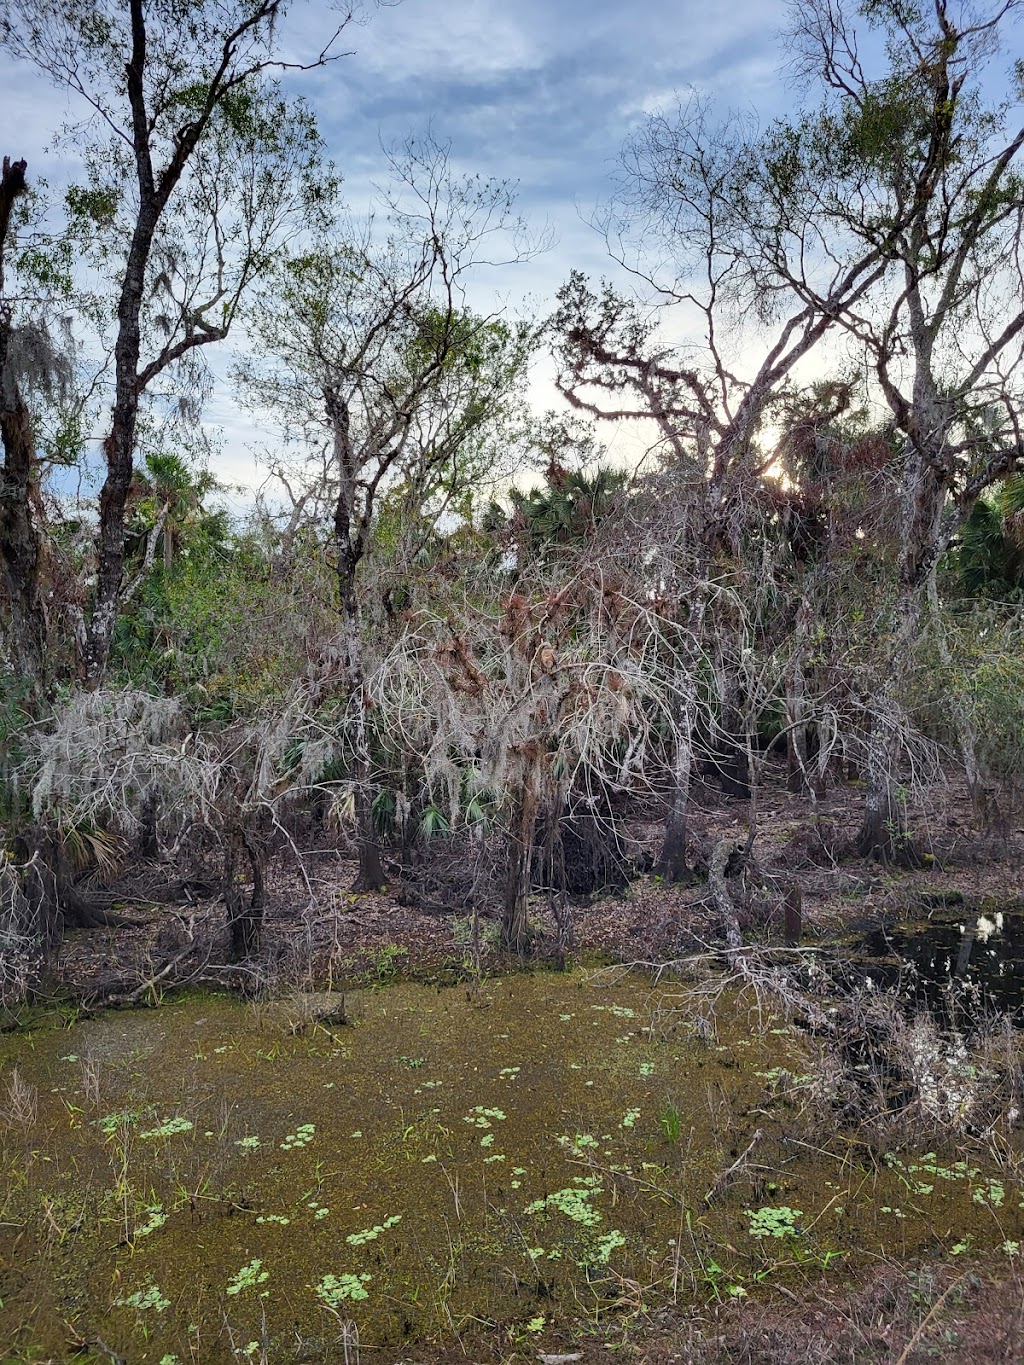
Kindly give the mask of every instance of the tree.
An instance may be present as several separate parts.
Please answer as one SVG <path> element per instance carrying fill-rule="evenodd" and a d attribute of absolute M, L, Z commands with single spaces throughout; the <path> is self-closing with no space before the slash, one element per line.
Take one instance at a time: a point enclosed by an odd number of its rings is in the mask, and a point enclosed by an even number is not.
<path fill-rule="evenodd" d="M 16 325 L 14 304 L 7 294 L 6 282 L 17 204 L 27 193 L 26 162 L 3 157 L 0 185 L 0 435 L 4 456 L 0 502 L 0 558 L 6 602 L 10 615 L 6 633 L 13 668 L 36 692 L 44 685 L 46 659 L 46 623 L 43 583 L 45 576 L 45 547 L 37 452 L 29 407 L 25 396 L 25 381 L 33 376 L 45 389 L 60 370 L 59 360 L 51 356 L 48 335 L 44 329 Z M 42 352 L 42 364 L 31 365 L 31 351 Z"/>
<path fill-rule="evenodd" d="M 1020 513 L 1024 510 L 1024 479 L 1016 475 L 976 502 L 960 528 L 952 557 L 959 588 L 966 596 L 1018 602 L 1024 592 L 1024 545 L 1022 541 Z"/>
<path fill-rule="evenodd" d="M 885 40 L 885 67 L 872 72 L 862 57 L 857 27 L 835 0 L 799 0 L 793 7 L 792 39 L 799 64 L 826 87 L 823 105 L 797 123 L 777 125 L 768 139 L 767 160 L 787 165 L 795 185 L 813 176 L 836 188 L 825 199 L 821 228 L 835 239 L 871 247 L 883 237 L 888 266 L 883 286 L 856 308 L 844 306 L 838 319 L 865 354 L 898 436 L 900 548 L 891 644 L 882 657 L 873 742 L 869 747 L 867 810 L 858 843 L 863 854 L 912 862 L 898 794 L 902 725 L 896 722 L 914 647 L 923 629 L 928 601 L 936 602 L 935 569 L 985 489 L 1008 474 L 1024 453 L 1020 420 L 1024 355 L 1024 185 L 1019 168 L 1024 141 L 1024 125 L 1010 121 L 1024 97 L 1024 68 L 1015 64 L 1012 93 L 1001 103 L 986 99 L 982 74 L 1000 50 L 1000 37 L 1022 6 L 1013 0 L 956 13 L 947 0 L 908 5 L 899 0 L 876 0 L 862 9 L 864 23 Z M 852 174 L 861 182 L 858 196 L 838 192 Z"/>
<path fill-rule="evenodd" d="M 105 476 L 100 495 L 92 599 L 77 625 L 82 674 L 89 686 L 99 686 L 106 667 L 123 582 L 126 508 L 132 484 L 139 414 L 162 380 L 187 387 L 205 348 L 226 338 L 246 289 L 272 260 L 289 225 L 315 213 L 324 178 L 315 123 L 303 105 L 287 100 L 269 78 L 276 69 L 307 69 L 331 62 L 334 42 L 346 22 L 308 63 L 285 62 L 278 54 L 282 0 L 209 0 L 185 7 L 163 0 L 115 4 L 102 0 L 12 0 L 0 22 L 0 44 L 83 102 L 87 119 L 66 134 L 86 163 L 87 183 L 67 191 L 64 230 L 46 249 L 29 242 L 19 261 L 25 281 L 46 279 L 52 299 L 71 286 L 56 279 L 55 261 L 90 267 L 108 282 L 117 300 L 113 316 L 93 313 L 102 330 L 112 327 L 113 399 L 103 449 Z M 16 491 L 0 544 L 11 599 L 19 603 L 16 652 L 39 676 L 46 635 L 41 557 L 25 548 L 32 480 L 21 472 L 25 458 L 11 454 L 14 428 L 9 422 L 5 445 Z M 24 191 L 26 166 L 17 162 L 5 176 L 5 200 Z M 0 326 L 9 335 L 14 302 L 6 295 Z"/>
<path fill-rule="evenodd" d="M 464 490 L 476 470 L 500 457 L 501 445 L 516 446 L 505 428 L 517 411 L 521 383 L 534 342 L 532 328 L 473 313 L 465 297 L 472 273 L 492 244 L 519 259 L 525 250 L 508 185 L 455 177 L 446 150 L 428 142 L 391 159 L 396 184 L 386 200 L 386 235 L 375 221 L 318 239 L 312 249 L 288 256 L 253 316 L 262 360 L 239 371 L 243 388 L 292 438 L 307 441 L 314 449 L 314 466 L 325 472 L 333 502 L 332 544 L 340 625 L 336 659 L 326 650 L 320 687 L 324 698 L 339 687 L 343 696 L 359 844 L 358 888 L 379 890 L 385 879 L 372 813 L 371 752 L 364 683 L 360 567 L 372 550 L 376 515 L 386 490 L 403 483 L 420 509 L 435 495 Z"/>
<path fill-rule="evenodd" d="M 527 565 L 537 557 L 548 557 L 589 538 L 603 519 L 610 515 L 621 498 L 629 479 L 624 471 L 599 466 L 589 474 L 583 470 L 566 468 L 553 454 L 545 472 L 545 485 L 524 493 L 514 488 L 510 490 L 511 524 L 522 540 L 522 558 Z"/>
<path fill-rule="evenodd" d="M 421 773 L 426 794 L 454 831 L 498 829 L 505 857 L 501 892 L 503 940 L 516 953 L 529 946 L 528 897 L 539 879 L 554 898 L 566 890 L 565 842 L 570 831 L 581 839 L 589 862 L 613 863 L 621 832 L 611 803 L 642 792 L 672 733 L 677 707 L 671 690 L 678 675 L 678 630 L 631 582 L 609 577 L 607 561 L 582 553 L 577 559 L 566 553 L 551 572 L 524 572 L 513 593 L 494 592 L 494 579 L 478 561 L 463 565 L 448 602 L 434 594 L 429 604 L 409 610 L 403 630 L 374 668 L 368 684 L 385 733 Z"/>
<path fill-rule="evenodd" d="M 915 636 L 937 559 L 980 490 L 1012 465 L 1019 450 L 1017 380 L 1024 316 L 1020 316 L 1020 182 L 1013 169 L 1023 134 L 1003 134 L 1006 108 L 986 108 L 977 87 L 979 70 L 1015 0 L 958 31 L 940 0 L 930 22 L 922 6 L 878 0 L 863 11 L 888 39 L 883 70 L 866 75 L 850 18 L 835 0 L 802 0 L 793 8 L 796 51 L 826 94 L 820 108 L 762 131 L 746 119 L 713 124 L 707 106 L 696 99 L 650 119 L 626 148 L 619 196 L 604 224 L 613 250 L 655 295 L 698 323 L 700 338 L 667 346 L 653 314 L 609 289 L 596 295 L 578 275 L 563 289 L 556 321 L 562 388 L 571 401 L 604 418 L 640 417 L 653 421 L 658 448 L 677 472 L 680 537 L 690 562 L 689 615 L 696 642 L 705 640 L 709 580 L 719 545 L 739 559 L 744 513 L 773 457 L 762 443 L 766 420 L 778 414 L 802 361 L 845 334 L 869 352 L 880 394 L 891 410 L 903 458 L 900 587 L 894 650 L 885 658 L 883 686 L 872 683 L 875 742 L 868 744 L 868 803 L 860 848 L 881 857 L 911 857 L 899 808 L 900 755 L 908 730 L 901 699 L 901 660 Z M 677 869 L 690 760 L 679 754 L 663 867 Z M 998 412 L 995 441 L 991 424 L 980 438 L 980 408 Z M 749 360 L 753 338 L 763 339 L 762 361 Z"/>
<path fill-rule="evenodd" d="M 653 446 L 669 474 L 665 487 L 676 513 L 673 527 L 665 527 L 691 650 L 673 692 L 680 706 L 668 818 L 659 869 L 673 880 L 686 875 L 687 821 L 701 678 L 710 658 L 708 615 L 719 553 L 739 559 L 744 515 L 774 457 L 761 443 L 765 425 L 777 414 L 793 371 L 822 343 L 842 309 L 856 307 L 886 272 L 885 243 L 857 244 L 846 252 L 831 252 L 819 242 L 816 219 L 806 202 L 777 201 L 768 183 L 760 196 L 750 196 L 744 172 L 754 153 L 746 129 L 715 128 L 704 105 L 693 102 L 681 108 L 675 122 L 656 116 L 626 149 L 619 199 L 605 222 L 610 245 L 654 294 L 654 306 L 648 308 L 605 285 L 598 293 L 578 271 L 562 289 L 551 325 L 559 368 L 557 386 L 573 406 L 603 420 L 640 419 L 654 428 Z M 700 337 L 674 345 L 664 342 L 657 305 L 683 307 L 698 320 Z M 763 345 L 760 362 L 741 366 L 739 323 L 752 326 Z M 722 696 L 723 713 L 735 710 L 735 696 Z M 800 287 L 789 287 L 781 276 L 783 266 Z M 772 278 L 778 287 L 766 296 L 764 280 Z"/>

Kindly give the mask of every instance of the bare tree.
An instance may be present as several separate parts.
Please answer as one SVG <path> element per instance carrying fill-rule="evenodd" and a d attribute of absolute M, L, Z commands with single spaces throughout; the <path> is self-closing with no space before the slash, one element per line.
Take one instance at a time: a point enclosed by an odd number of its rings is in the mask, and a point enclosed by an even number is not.
<path fill-rule="evenodd" d="M 506 945 L 518 953 L 529 944 L 528 901 L 542 853 L 549 865 L 569 821 L 592 823 L 594 845 L 615 843 L 618 833 L 608 799 L 642 796 L 674 735 L 682 632 L 621 578 L 606 576 L 598 560 L 565 558 L 549 575 L 523 574 L 513 593 L 495 593 L 476 566 L 457 582 L 449 600 L 414 610 L 394 646 L 379 658 L 367 683 L 383 728 L 393 746 L 421 769 L 428 797 L 444 812 L 451 830 L 501 830 L 504 845 L 503 930 Z"/>
<path fill-rule="evenodd" d="M 863 855 L 913 861 L 898 797 L 901 726 L 894 724 L 929 601 L 936 602 L 935 569 L 982 492 L 1011 471 L 1024 453 L 1020 415 L 1024 394 L 1024 195 L 1019 168 L 1024 141 L 1018 94 L 999 104 L 984 96 L 983 72 L 1000 53 L 1001 37 L 1022 6 L 1015 0 L 972 8 L 937 0 L 910 7 L 890 0 L 872 6 L 864 22 L 884 37 L 888 62 L 877 72 L 862 55 L 858 27 L 835 0 L 798 0 L 792 11 L 792 43 L 799 68 L 825 85 L 825 104 L 799 124 L 778 127 L 769 138 L 776 155 L 834 185 L 854 167 L 864 183 L 859 196 L 833 195 L 822 222 L 837 240 L 873 244 L 884 224 L 899 223 L 898 231 L 887 233 L 885 250 L 890 262 L 885 288 L 839 318 L 865 356 L 898 437 L 899 557 L 891 648 L 883 654 L 874 741 L 869 747 L 867 809 L 858 844 Z"/>
<path fill-rule="evenodd" d="M 850 18 L 835 0 L 803 0 L 794 7 L 798 54 L 814 54 L 813 72 L 827 90 L 823 107 L 763 131 L 745 119 L 713 125 L 706 105 L 695 98 L 649 120 L 627 147 L 619 198 L 604 223 L 614 253 L 690 333 L 691 340 L 667 345 L 664 319 L 607 289 L 596 295 L 578 275 L 563 289 L 554 323 L 564 394 L 597 416 L 653 420 L 658 451 L 675 471 L 691 579 L 687 606 L 693 637 L 703 639 L 719 548 L 740 560 L 743 516 L 774 457 L 764 442 L 765 421 L 778 417 L 800 365 L 827 341 L 852 336 L 869 350 L 879 387 L 903 436 L 902 538 L 898 637 L 904 654 L 915 633 L 936 562 L 979 491 L 1011 466 L 1019 451 L 1017 383 L 1021 357 L 1020 192 L 1014 169 L 1023 134 L 1000 136 L 1003 112 L 983 108 L 976 88 L 979 69 L 1014 3 L 998 5 L 989 17 L 954 26 L 946 4 L 936 0 L 933 23 L 913 6 L 873 4 L 869 17 L 889 36 L 884 67 L 875 77 L 865 75 Z M 907 730 L 899 700 L 900 652 L 884 663 L 887 689 L 875 706 L 877 743 L 868 745 L 869 799 L 861 849 L 879 856 L 911 856 L 899 808 L 900 756 Z M 676 872 L 691 759 L 681 752 L 662 865 Z"/>
<path fill-rule="evenodd" d="M 341 635 L 323 650 L 323 698 L 341 688 L 347 708 L 347 737 L 356 802 L 360 865 L 357 887 L 378 890 L 386 881 L 372 819 L 371 758 L 364 674 L 359 568 L 372 550 L 375 521 L 385 492 L 402 483 L 418 508 L 468 486 L 474 474 L 501 457 L 502 436 L 513 447 L 507 425 L 518 409 L 521 382 L 533 343 L 532 329 L 471 311 L 465 293 L 475 270 L 502 259 L 521 259 L 526 250 L 508 184 L 459 178 L 451 171 L 447 150 L 427 140 L 391 158 L 395 181 L 385 197 L 385 229 L 373 220 L 320 239 L 309 251 L 289 257 L 277 276 L 276 289 L 262 299 L 253 321 L 263 359 L 241 369 L 240 378 L 251 399 L 292 437 L 312 446 L 314 471 L 325 470 L 333 503 L 333 554 Z"/>
<path fill-rule="evenodd" d="M 81 667 L 88 686 L 100 685 L 107 663 L 123 577 L 126 503 L 130 492 L 140 408 L 161 377 L 185 372 L 207 346 L 225 339 L 247 286 L 268 265 L 287 225 L 313 210 L 321 192 L 320 146 L 314 122 L 303 106 L 289 103 L 268 80 L 274 71 L 310 69 L 334 59 L 333 48 L 347 15 L 321 50 L 305 62 L 285 62 L 277 55 L 281 0 L 210 0 L 186 8 L 168 2 L 109 4 L 102 0 L 12 0 L 0 22 L 0 44 L 84 102 L 86 120 L 67 134 L 85 158 L 88 183 L 69 192 L 66 245 L 108 279 L 117 297 L 113 342 L 114 394 L 103 449 L 106 477 L 101 491 L 91 609 L 78 625 Z M 12 593 L 35 617 L 24 638 L 37 654 L 46 629 L 38 591 L 28 583 Z M 3 547 L 7 577 L 35 573 L 34 562 L 13 542 Z M 24 505 L 30 480 L 15 484 Z M 4 195 L 18 191 L 10 179 Z"/>
<path fill-rule="evenodd" d="M 838 257 L 822 249 L 806 211 L 755 214 L 738 204 L 732 170 L 748 153 L 747 145 L 718 136 L 701 105 L 682 109 L 677 125 L 656 118 L 629 149 L 623 202 L 606 227 L 620 254 L 633 243 L 632 270 L 647 281 L 662 306 L 678 305 L 700 321 L 696 339 L 675 346 L 662 340 L 660 314 L 618 294 L 608 285 L 596 294 L 578 272 L 561 291 L 552 326 L 559 365 L 558 386 L 572 405 L 605 420 L 639 419 L 655 426 L 654 448 L 671 474 L 671 496 L 679 510 L 674 537 L 686 590 L 684 619 L 693 648 L 673 690 L 679 705 L 672 793 L 660 868 L 672 880 L 685 874 L 688 808 L 701 666 L 710 653 L 707 630 L 720 550 L 738 559 L 745 511 L 774 455 L 762 445 L 765 425 L 776 413 L 793 370 L 822 342 L 842 308 L 855 306 L 885 274 L 886 259 L 875 243 Z M 739 334 L 736 323 L 754 323 L 767 256 L 779 251 L 804 280 L 804 294 L 783 293 L 760 312 L 765 334 L 760 361 L 744 369 L 739 353 L 751 338 Z M 784 314 L 772 330 L 772 316 Z"/>

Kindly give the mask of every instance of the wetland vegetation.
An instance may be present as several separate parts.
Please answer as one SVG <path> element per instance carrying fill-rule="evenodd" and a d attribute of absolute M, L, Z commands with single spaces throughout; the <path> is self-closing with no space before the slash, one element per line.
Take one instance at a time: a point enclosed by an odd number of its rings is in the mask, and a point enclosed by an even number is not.
<path fill-rule="evenodd" d="M 1013 57 L 1023 0 L 793 0 L 785 22 L 800 104 L 764 125 L 693 98 L 633 122 L 597 223 L 609 246 L 609 282 L 572 269 L 538 316 L 493 300 L 549 242 L 520 216 L 511 182 L 463 173 L 459 151 L 427 132 L 383 152 L 373 205 L 351 207 L 304 88 L 323 92 L 351 14 L 290 28 L 283 0 L 7 0 L 0 46 L 82 114 L 54 143 L 59 193 L 8 148 L 0 186 L 0 1360 L 164 1365 L 397 1360 L 717 1362 L 1019 1360 L 1024 1324 L 1022 781 L 1024 769 L 1024 69 Z M 217 478 L 211 399 L 245 411 L 268 441 L 239 504 Z M 557 391 L 558 411 L 534 410 L 538 364 Z"/>
<path fill-rule="evenodd" d="M 950 1263 L 984 1254 L 1013 1266 L 1024 1247 L 1024 1188 L 996 1142 L 965 1155 L 934 1125 L 908 1123 L 899 1150 L 882 1151 L 834 1123 L 844 1083 L 827 1048 L 786 1016 L 733 989 L 711 995 L 692 980 L 663 981 L 610 968 L 492 978 L 474 987 L 395 984 L 349 999 L 350 1023 L 294 1032 L 295 1000 L 246 1005 L 228 997 L 188 996 L 153 1011 L 109 1013 L 65 1027 L 52 1019 L 1 1041 L 8 1087 L 0 1137 L 5 1190 L 0 1216 L 0 1294 L 13 1331 L 8 1359 L 76 1358 L 163 1362 L 356 1358 L 360 1343 L 378 1359 L 418 1358 L 433 1342 L 463 1341 L 471 1359 L 522 1359 L 626 1341 L 665 1312 L 690 1316 L 763 1292 L 804 1293 L 838 1271 L 852 1280 L 879 1261 Z M 1000 1087 L 1012 1055 L 989 1055 L 984 1085 Z"/>

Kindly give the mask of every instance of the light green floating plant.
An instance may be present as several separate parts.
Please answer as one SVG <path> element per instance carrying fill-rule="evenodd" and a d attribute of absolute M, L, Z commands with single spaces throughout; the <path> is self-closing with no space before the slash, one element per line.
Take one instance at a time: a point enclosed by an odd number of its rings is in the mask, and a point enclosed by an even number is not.
<path fill-rule="evenodd" d="M 624 1246 L 626 1242 L 625 1236 L 619 1230 L 613 1230 L 604 1236 L 598 1239 L 596 1247 L 596 1260 L 598 1264 L 607 1265 L 613 1252 L 618 1248 Z"/>
<path fill-rule="evenodd" d="M 115 1300 L 116 1306 L 129 1307 L 139 1311 L 152 1310 L 158 1312 L 164 1312 L 170 1305 L 170 1300 L 166 1298 L 155 1284 L 150 1283 L 143 1289 Z"/>
<path fill-rule="evenodd" d="M 139 1135 L 144 1139 L 158 1139 L 193 1131 L 194 1127 L 193 1122 L 181 1116 L 174 1116 L 164 1120 L 155 1128 L 143 1132 Z"/>
<path fill-rule="evenodd" d="M 398 1224 L 402 1220 L 402 1215 L 396 1214 L 385 1219 L 382 1223 L 355 1233 L 349 1234 L 346 1238 L 346 1242 L 352 1246 L 360 1246 L 368 1242 L 375 1240 L 383 1233 Z"/>
<path fill-rule="evenodd" d="M 482 1106 L 475 1106 L 468 1114 L 464 1116 L 463 1121 L 480 1129 L 489 1129 L 492 1125 L 492 1121 L 503 1121 L 507 1117 L 504 1111 L 496 1108 L 489 1108 Z"/>
<path fill-rule="evenodd" d="M 263 1261 L 259 1258 L 253 1258 L 250 1262 L 241 1268 L 232 1278 L 226 1288 L 226 1293 L 230 1296 L 238 1295 L 247 1289 L 266 1282 L 269 1278 L 269 1273 L 262 1270 Z"/>
<path fill-rule="evenodd" d="M 133 1111 L 116 1111 L 112 1113 L 94 1121 L 104 1134 L 109 1137 L 114 1135 L 122 1128 L 132 1127 L 137 1121 L 138 1115 Z"/>
<path fill-rule="evenodd" d="M 597 1149 L 600 1145 L 598 1139 L 591 1134 L 583 1133 L 578 1133 L 574 1135 L 560 1135 L 557 1139 L 558 1144 L 570 1152 L 575 1158 L 582 1158 L 588 1150 Z"/>
<path fill-rule="evenodd" d="M 751 1236 L 758 1238 L 772 1237 L 777 1238 L 796 1237 L 799 1233 L 796 1223 L 804 1211 L 784 1206 L 775 1207 L 768 1206 L 755 1210 L 744 1210 L 749 1222 L 749 1231 Z"/>
<path fill-rule="evenodd" d="M 315 1287 L 315 1292 L 328 1308 L 336 1309 L 346 1302 L 364 1300 L 370 1296 L 365 1286 L 373 1278 L 369 1273 L 353 1274 L 346 1273 L 339 1276 L 326 1273 Z"/>
<path fill-rule="evenodd" d="M 287 1134 L 283 1142 L 279 1145 L 281 1150 L 302 1149 L 311 1143 L 316 1131 L 314 1124 L 304 1124 L 298 1126 L 294 1133 Z"/>
<path fill-rule="evenodd" d="M 986 1181 L 979 1187 L 972 1190 L 972 1202 L 995 1209 L 1001 1208 L 1005 1201 L 1005 1186 L 1002 1181 L 993 1178 Z"/>
<path fill-rule="evenodd" d="M 133 1235 L 135 1239 L 149 1235 L 164 1225 L 168 1216 L 164 1213 L 162 1205 L 157 1204 L 149 1207 L 144 1210 L 148 1217 L 146 1222 L 135 1229 Z"/>
<path fill-rule="evenodd" d="M 528 1205 L 524 1212 L 528 1214 L 559 1212 L 573 1221 L 584 1226 L 594 1227 L 602 1221 L 600 1213 L 589 1203 L 602 1189 L 602 1182 L 599 1176 L 575 1177 L 573 1185 L 557 1191 Z"/>

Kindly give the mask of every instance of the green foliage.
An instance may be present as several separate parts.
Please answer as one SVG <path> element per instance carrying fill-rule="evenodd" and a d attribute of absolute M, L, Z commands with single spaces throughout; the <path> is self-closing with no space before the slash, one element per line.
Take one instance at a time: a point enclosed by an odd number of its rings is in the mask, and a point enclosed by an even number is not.
<path fill-rule="evenodd" d="M 674 1102 L 667 1101 L 662 1107 L 658 1115 L 658 1123 L 667 1141 L 676 1145 L 680 1140 L 682 1128 L 682 1115 Z"/>
<path fill-rule="evenodd" d="M 159 556 L 134 600 L 118 619 L 111 665 L 126 680 L 186 697 L 202 720 L 215 722 L 253 713 L 264 703 L 284 697 L 300 668 L 310 607 L 330 593 L 319 585 L 324 566 L 312 549 L 298 556 L 285 577 L 258 533 L 228 531 L 224 512 L 200 512 L 182 525 L 181 539 L 169 573 Z"/>
<path fill-rule="evenodd" d="M 138 1312 L 152 1311 L 163 1312 L 170 1307 L 170 1300 L 164 1296 L 156 1285 L 150 1283 L 145 1289 L 139 1290 L 115 1300 L 116 1305 L 133 1308 Z"/>
<path fill-rule="evenodd" d="M 391 835 L 395 829 L 397 806 L 397 798 L 394 791 L 386 787 L 381 787 L 374 796 L 371 807 L 371 812 L 374 829 L 380 837 L 385 838 Z"/>
<path fill-rule="evenodd" d="M 373 1277 L 365 1272 L 357 1275 L 348 1273 L 337 1276 L 333 1274 L 325 1274 L 315 1288 L 317 1295 L 328 1308 L 335 1310 L 349 1302 L 365 1300 L 369 1297 L 369 1292 L 365 1287 Z"/>
<path fill-rule="evenodd" d="M 558 548 L 565 548 L 587 540 L 618 503 L 627 485 L 628 477 L 625 472 L 600 466 L 590 475 L 581 470 L 568 470 L 553 459 L 545 474 L 545 485 L 523 493 L 516 489 L 509 490 L 512 526 L 522 534 L 527 556 L 548 556 Z M 493 525 L 499 514 L 499 509 L 493 507 L 489 514 Z"/>
<path fill-rule="evenodd" d="M 944 631 L 945 642 L 941 655 L 922 646 L 920 664 L 915 675 L 914 701 L 920 723 L 927 733 L 954 750 L 968 738 L 983 781 L 1003 782 L 1011 792 L 1019 790 L 1024 762 L 1024 627 L 1017 612 L 1003 607 L 985 607 L 980 604 L 969 610 L 961 609 L 947 617 L 936 627 Z"/>
<path fill-rule="evenodd" d="M 797 1221 L 802 1215 L 802 1211 L 785 1206 L 766 1206 L 755 1210 L 745 1210 L 748 1219 L 750 1236 L 757 1238 L 775 1238 L 779 1239 L 792 1238 L 798 1235 Z"/>
<path fill-rule="evenodd" d="M 957 546 L 950 556 L 951 566 L 957 574 L 960 590 L 966 596 L 1006 601 L 1020 601 L 1024 596 L 1024 518 L 1024 477 L 1019 476 L 1006 482 L 992 494 L 977 501 L 961 529 Z"/>
<path fill-rule="evenodd" d="M 451 828 L 448 818 L 444 812 L 432 803 L 426 807 L 422 813 L 419 823 L 419 830 L 424 840 L 428 842 L 440 835 L 449 833 Z"/>
<path fill-rule="evenodd" d="M 21 829 L 28 813 L 29 803 L 23 772 L 26 755 L 27 729 L 31 712 L 30 688 L 26 679 L 17 679 L 0 671 L 0 837 L 8 838 Z"/>
<path fill-rule="evenodd" d="M 226 1293 L 230 1296 L 236 1296 L 248 1289 L 264 1283 L 269 1279 L 269 1272 L 262 1270 L 262 1258 L 253 1258 L 234 1275 L 226 1287 Z"/>

